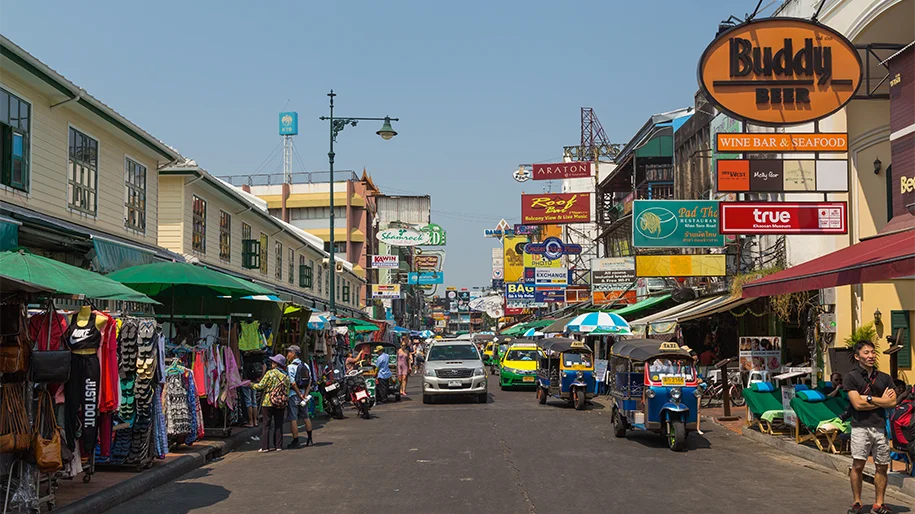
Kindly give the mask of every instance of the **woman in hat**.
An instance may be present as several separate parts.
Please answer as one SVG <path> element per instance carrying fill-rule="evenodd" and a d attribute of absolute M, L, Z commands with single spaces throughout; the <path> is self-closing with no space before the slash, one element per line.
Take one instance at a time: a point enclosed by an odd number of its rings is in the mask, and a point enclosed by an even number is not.
<path fill-rule="evenodd" d="M 262 422 L 261 447 L 258 451 L 262 453 L 272 451 L 270 447 L 271 435 L 273 440 L 273 449 L 278 451 L 282 450 L 283 436 L 283 428 L 290 387 L 290 379 L 285 371 L 286 365 L 286 358 L 281 355 L 275 355 L 270 358 L 271 368 L 258 383 L 251 385 L 255 390 L 264 391 L 261 407 Z M 273 422 L 273 433 L 270 432 L 270 421 Z"/>

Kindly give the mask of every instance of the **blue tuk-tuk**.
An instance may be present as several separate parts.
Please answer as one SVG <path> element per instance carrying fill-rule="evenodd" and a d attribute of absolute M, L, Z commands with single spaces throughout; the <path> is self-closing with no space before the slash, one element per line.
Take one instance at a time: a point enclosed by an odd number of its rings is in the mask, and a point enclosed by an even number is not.
<path fill-rule="evenodd" d="M 610 389 L 614 402 L 612 413 L 613 428 L 615 437 L 625 437 L 627 429 L 642 430 L 663 434 L 671 450 L 680 452 L 686 448 L 687 431 L 696 429 L 698 410 L 698 401 L 701 391 L 698 387 L 698 375 L 691 356 L 674 342 L 662 342 L 655 340 L 634 339 L 618 342 L 612 346 L 609 365 L 611 382 Z"/>
<path fill-rule="evenodd" d="M 594 363 L 591 349 L 582 342 L 574 339 L 557 337 L 535 341 L 542 351 L 537 368 L 537 399 L 540 404 L 545 404 L 548 398 L 552 397 L 568 401 L 578 410 L 584 409 L 586 400 L 593 399 L 595 388 Z"/>

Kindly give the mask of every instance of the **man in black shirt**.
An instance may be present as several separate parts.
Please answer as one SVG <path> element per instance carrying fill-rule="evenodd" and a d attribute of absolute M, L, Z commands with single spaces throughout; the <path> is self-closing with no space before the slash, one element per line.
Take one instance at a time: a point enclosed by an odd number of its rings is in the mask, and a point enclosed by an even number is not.
<path fill-rule="evenodd" d="M 877 355 L 873 344 L 869 341 L 860 341 L 854 345 L 854 357 L 859 365 L 844 376 L 844 384 L 851 406 L 851 450 L 853 465 L 850 474 L 851 485 L 855 504 L 848 510 L 848 514 L 860 514 L 866 512 L 862 506 L 861 497 L 863 470 L 869 456 L 873 456 L 876 469 L 874 481 L 875 491 L 875 503 L 869 512 L 873 514 L 891 514 L 891 510 L 883 503 L 887 480 L 887 472 L 890 459 L 889 443 L 886 432 L 886 410 L 896 407 L 896 395 L 891 377 L 875 369 Z"/>

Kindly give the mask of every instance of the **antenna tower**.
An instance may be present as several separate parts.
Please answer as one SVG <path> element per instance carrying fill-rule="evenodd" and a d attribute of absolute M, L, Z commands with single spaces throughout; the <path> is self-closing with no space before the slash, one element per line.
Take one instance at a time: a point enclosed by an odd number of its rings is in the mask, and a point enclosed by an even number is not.
<path fill-rule="evenodd" d="M 589 107 L 581 107 L 581 143 L 579 151 L 579 158 L 584 161 L 595 161 L 600 154 L 600 150 L 601 146 L 607 147 L 611 144 L 593 108 Z"/>

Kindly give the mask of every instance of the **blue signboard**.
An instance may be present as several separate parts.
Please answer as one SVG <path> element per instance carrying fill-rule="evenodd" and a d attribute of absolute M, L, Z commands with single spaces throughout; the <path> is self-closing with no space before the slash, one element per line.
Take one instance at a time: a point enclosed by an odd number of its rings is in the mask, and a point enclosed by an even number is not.
<path fill-rule="evenodd" d="M 424 285 L 443 284 L 443 272 L 436 272 L 408 272 L 408 284 L 413 285 Z"/>
<path fill-rule="evenodd" d="M 535 291 L 535 302 L 554 303 L 565 302 L 565 288 L 543 288 L 537 287 Z"/>
<path fill-rule="evenodd" d="M 495 289 L 500 289 L 504 287 L 504 280 L 502 279 L 492 279 L 492 288 Z"/>
<path fill-rule="evenodd" d="M 298 117 L 296 112 L 281 112 L 278 117 L 279 121 L 279 135 L 298 135 Z"/>
<path fill-rule="evenodd" d="M 511 282 L 505 284 L 505 298 L 507 302 L 533 302 L 535 299 L 535 287 L 532 285 L 528 285 L 523 283 Z"/>

